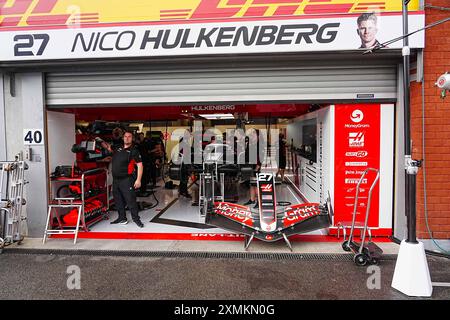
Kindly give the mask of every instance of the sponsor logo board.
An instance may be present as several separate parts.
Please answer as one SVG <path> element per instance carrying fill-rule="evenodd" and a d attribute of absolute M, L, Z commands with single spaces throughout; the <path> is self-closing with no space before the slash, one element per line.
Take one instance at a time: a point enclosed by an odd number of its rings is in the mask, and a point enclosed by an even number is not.
<path fill-rule="evenodd" d="M 1 0 L 0 5 L 0 19 L 4 28 L 11 27 L 35 27 L 52 25 L 62 27 L 78 25 L 113 24 L 123 24 L 152 22 L 181 23 L 210 20 L 233 21 L 254 18 L 297 17 L 337 14 L 360 14 L 366 12 L 402 12 L 402 7 L 398 0 L 345 0 L 193 0 L 173 0 L 169 1 L 157 0 L 148 1 L 138 0 L 106 0 Z M 408 8 L 410 13 L 420 10 L 419 0 L 411 0 Z"/>
<path fill-rule="evenodd" d="M 356 32 L 358 16 L 365 12 L 377 11 L 377 41 L 384 42 L 401 35 L 402 23 L 401 10 L 395 0 L 381 0 L 370 6 L 365 5 L 367 0 L 305 0 L 301 1 L 247 0 L 148 1 L 134 0 L 127 1 L 111 0 L 107 5 L 104 1 L 82 0 L 0 0 L 0 61 L 108 58 L 184 55 L 295 52 L 358 50 L 362 41 Z M 410 31 L 424 27 L 424 12 L 411 10 L 409 19 Z M 422 32 L 410 36 L 410 48 L 424 48 L 424 36 Z M 364 120 L 357 111 L 351 118 L 354 126 Z M 403 47 L 399 41 L 390 45 L 390 49 Z"/>
<path fill-rule="evenodd" d="M 356 186 L 360 180 L 361 176 L 365 169 L 370 167 L 379 169 L 380 163 L 380 112 L 381 105 L 377 104 L 360 104 L 356 105 L 336 105 L 335 126 L 335 163 L 334 210 L 335 214 L 334 221 L 335 224 L 342 221 L 351 221 L 353 212 L 354 200 L 354 196 L 356 193 Z M 375 176 L 374 172 L 369 172 L 363 179 L 360 184 L 358 208 L 366 208 L 367 204 L 367 192 L 372 183 Z M 372 194 L 371 212 L 369 218 L 369 227 L 378 227 L 379 211 L 379 184 L 377 184 Z M 356 221 L 361 221 L 362 217 L 358 217 Z"/>

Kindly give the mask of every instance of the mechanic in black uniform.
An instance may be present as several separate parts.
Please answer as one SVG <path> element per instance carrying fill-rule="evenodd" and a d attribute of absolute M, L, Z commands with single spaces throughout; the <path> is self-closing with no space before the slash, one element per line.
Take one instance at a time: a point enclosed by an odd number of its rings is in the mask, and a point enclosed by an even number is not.
<path fill-rule="evenodd" d="M 278 170 L 276 174 L 275 179 L 275 181 L 280 173 L 281 175 L 281 181 L 282 185 L 285 181 L 284 182 L 284 177 L 286 166 L 287 159 L 286 150 L 286 141 L 283 133 L 279 133 L 279 142 L 278 149 L 279 147 L 278 162 Z"/>
<path fill-rule="evenodd" d="M 180 149 L 179 152 L 180 156 L 182 156 L 182 159 L 180 171 L 180 181 L 178 193 L 180 195 L 190 199 L 192 198 L 188 191 L 188 186 L 189 176 L 187 164 L 192 164 L 194 162 L 186 161 L 184 157 L 188 155 L 188 152 L 184 149 L 189 147 L 188 146 L 184 146 L 183 142 L 184 138 L 182 136 L 179 140 Z M 191 150 L 191 161 L 193 156 L 192 151 L 192 147 Z"/>
<path fill-rule="evenodd" d="M 149 181 L 151 182 L 153 187 L 156 187 L 157 183 L 157 177 L 161 174 L 160 170 L 164 162 L 165 154 L 164 144 L 161 132 L 159 137 L 150 137 L 148 144 L 148 146 L 150 157 L 150 177 Z"/>
<path fill-rule="evenodd" d="M 139 133 L 136 137 L 136 146 L 141 156 L 143 165 L 143 173 L 142 177 L 140 190 L 135 194 L 139 197 L 146 197 L 151 194 L 147 191 L 147 186 L 150 181 L 151 159 L 150 154 L 148 148 L 148 144 L 146 139 L 143 133 Z"/>
<path fill-rule="evenodd" d="M 138 150 L 133 144 L 133 133 L 126 131 L 123 136 L 124 145 L 114 148 L 109 144 L 98 138 L 96 140 L 102 143 L 102 146 L 112 153 L 112 165 L 113 187 L 113 196 L 115 201 L 115 205 L 119 215 L 117 219 L 110 224 L 120 224 L 124 225 L 128 223 L 125 208 L 126 204 L 130 210 L 132 218 L 138 227 L 143 228 L 144 226 L 140 219 L 138 212 L 138 205 L 136 199 L 135 189 L 139 189 L 141 186 L 141 182 L 143 171 L 142 159 Z M 137 176 L 136 174 L 136 170 L 135 165 L 137 168 Z"/>
<path fill-rule="evenodd" d="M 243 204 L 246 206 L 250 205 L 254 205 L 253 209 L 259 207 L 257 196 L 258 198 L 257 182 L 257 178 L 256 180 L 257 174 L 261 173 L 262 162 L 261 155 L 262 157 L 262 152 L 261 148 L 263 147 L 265 142 L 263 137 L 259 130 L 256 129 L 254 134 L 251 134 L 250 137 L 246 137 L 246 154 L 245 152 L 246 159 L 246 163 L 252 164 L 253 168 L 253 176 L 250 182 L 250 199 Z M 253 163 L 252 159 L 250 159 L 250 148 L 253 148 L 256 147 L 256 163 Z"/>

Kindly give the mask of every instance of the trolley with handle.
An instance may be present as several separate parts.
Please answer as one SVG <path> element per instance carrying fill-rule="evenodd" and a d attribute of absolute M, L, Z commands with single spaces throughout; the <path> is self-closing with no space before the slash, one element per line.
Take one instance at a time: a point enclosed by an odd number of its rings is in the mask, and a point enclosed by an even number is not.
<path fill-rule="evenodd" d="M 349 239 L 343 242 L 342 247 L 345 251 L 352 251 L 354 255 L 353 261 L 359 266 L 363 266 L 368 263 L 373 264 L 377 264 L 383 252 L 381 248 L 371 241 L 371 238 L 366 244 L 366 234 L 368 227 L 369 216 L 372 196 L 372 193 L 379 179 L 380 175 L 379 170 L 374 168 L 367 168 L 363 173 L 360 178 L 357 185 L 354 206 L 352 224 Z M 354 242 L 354 234 L 358 203 L 360 186 L 364 178 L 369 171 L 373 171 L 376 172 L 376 176 L 369 190 L 364 223 L 362 234 L 361 243 Z"/>

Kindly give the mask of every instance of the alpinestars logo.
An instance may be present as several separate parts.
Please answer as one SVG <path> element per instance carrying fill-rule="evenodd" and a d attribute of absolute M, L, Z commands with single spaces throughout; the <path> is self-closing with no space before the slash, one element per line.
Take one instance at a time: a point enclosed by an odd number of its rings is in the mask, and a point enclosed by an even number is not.
<path fill-rule="evenodd" d="M 365 137 L 364 132 L 350 132 L 349 135 L 349 146 L 352 147 L 364 147 L 364 139 Z"/>

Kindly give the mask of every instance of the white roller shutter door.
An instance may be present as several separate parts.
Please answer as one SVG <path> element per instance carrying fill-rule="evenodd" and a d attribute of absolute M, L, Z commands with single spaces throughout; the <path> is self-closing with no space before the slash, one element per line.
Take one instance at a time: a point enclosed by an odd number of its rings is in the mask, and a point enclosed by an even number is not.
<path fill-rule="evenodd" d="M 47 107 L 69 106 L 161 104 L 182 103 L 242 102 L 299 101 L 315 102 L 324 101 L 346 101 L 360 99 L 396 101 L 396 66 L 387 64 L 359 65 L 342 64 L 334 65 L 317 63 L 289 64 L 277 62 L 252 65 L 235 63 L 228 65 L 180 65 L 171 68 L 157 67 L 126 70 L 104 71 L 91 71 L 48 73 L 46 77 L 46 89 Z"/>

